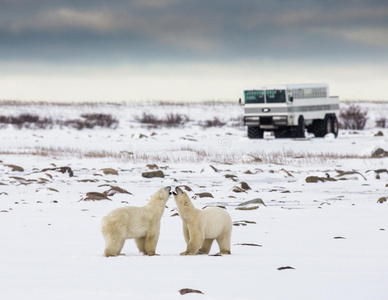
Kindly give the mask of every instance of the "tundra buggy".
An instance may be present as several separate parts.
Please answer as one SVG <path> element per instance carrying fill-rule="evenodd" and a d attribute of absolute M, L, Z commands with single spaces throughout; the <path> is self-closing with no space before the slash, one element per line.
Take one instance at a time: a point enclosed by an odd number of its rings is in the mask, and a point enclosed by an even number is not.
<path fill-rule="evenodd" d="M 298 84 L 296 85 L 278 85 L 264 86 L 244 91 L 244 124 L 247 128 L 249 138 L 263 138 L 264 131 L 273 131 L 275 137 L 305 137 L 305 130 L 315 135 L 315 137 L 323 137 L 328 133 L 333 133 L 336 138 L 338 134 L 338 127 L 339 101 L 338 97 L 329 97 L 329 88 L 327 84 Z"/>

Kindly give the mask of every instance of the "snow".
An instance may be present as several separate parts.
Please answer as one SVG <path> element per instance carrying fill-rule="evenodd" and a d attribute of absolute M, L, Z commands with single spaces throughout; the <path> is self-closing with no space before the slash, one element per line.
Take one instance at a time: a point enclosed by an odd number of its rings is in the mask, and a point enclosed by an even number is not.
<path fill-rule="evenodd" d="M 369 119 L 366 131 L 340 131 L 338 138 L 275 139 L 268 134 L 264 140 L 248 140 L 245 128 L 230 124 L 241 117 L 242 107 L 233 104 L 193 105 L 123 104 L 119 105 L 66 106 L 36 105 L 4 106 L 1 115 L 14 115 L 25 112 L 65 119 L 75 118 L 84 113 L 102 112 L 112 114 L 121 121 L 117 129 L 79 130 L 59 127 L 43 130 L 15 129 L 11 127 L 1 129 L 0 162 L 0 268 L 1 272 L 0 295 L 2 299 L 294 299 L 387 299 L 386 280 L 388 273 L 388 202 L 376 203 L 380 197 L 387 197 L 388 173 L 375 170 L 386 169 L 388 158 L 372 159 L 369 154 L 378 147 L 388 150 L 388 129 L 374 128 L 374 118 Z M 193 190 L 188 196 L 203 192 L 210 192 L 214 198 L 194 197 L 193 202 L 198 209 L 206 205 L 224 205 L 234 221 L 252 221 L 244 226 L 233 226 L 231 256 L 179 256 L 185 249 L 180 217 L 174 215 L 176 206 L 171 196 L 164 212 L 157 252 L 161 256 L 149 257 L 140 255 L 133 241 L 128 239 L 123 249 L 124 257 L 103 258 L 104 241 L 100 229 L 101 218 L 115 208 L 128 205 L 142 206 L 158 188 L 186 184 Z M 190 115 L 190 123 L 178 128 L 146 128 L 134 120 L 145 111 L 161 116 L 171 112 Z M 88 192 L 102 192 L 109 189 L 109 185 L 118 186 L 134 194 L 116 194 L 103 201 L 81 201 Z M 265 204 L 254 210 L 235 210 L 239 203 L 260 197 Z M 227 122 L 227 126 L 203 129 L 198 123 L 216 116 Z M 149 170 L 148 164 L 156 164 L 166 178 L 142 178 L 141 173 Z M 381 113 L 387 108 L 383 104 L 363 103 L 366 108 Z M 332 181 L 306 183 L 307 176 L 337 179 Z M 237 193 L 232 190 L 242 182 L 246 182 L 252 189 Z M 205 293 L 180 295 L 178 291 L 183 288 L 197 289 Z M 120 175 L 104 175 L 102 168 L 114 168 Z M 68 166 L 74 173 L 73 177 L 54 168 Z M 8 165 L 22 166 L 24 171 L 13 171 Z M 210 254 L 218 253 L 218 245 L 214 243 Z M 377 131 L 382 131 L 384 136 L 374 136 Z M 288 266 L 294 269 L 277 270 Z M 45 155 L 37 150 L 47 150 Z"/>

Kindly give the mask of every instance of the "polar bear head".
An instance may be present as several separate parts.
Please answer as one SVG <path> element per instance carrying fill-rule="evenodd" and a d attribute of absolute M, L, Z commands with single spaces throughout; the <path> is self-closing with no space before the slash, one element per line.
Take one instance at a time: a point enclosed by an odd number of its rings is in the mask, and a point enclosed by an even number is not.
<path fill-rule="evenodd" d="M 151 198 L 150 203 L 160 204 L 164 206 L 166 203 L 170 195 L 171 187 L 166 187 L 158 190 Z"/>
<path fill-rule="evenodd" d="M 185 207 L 192 206 L 191 200 L 190 199 L 186 192 L 185 192 L 181 189 L 178 187 L 176 187 L 175 191 L 171 193 L 174 195 L 174 199 L 178 207 Z"/>

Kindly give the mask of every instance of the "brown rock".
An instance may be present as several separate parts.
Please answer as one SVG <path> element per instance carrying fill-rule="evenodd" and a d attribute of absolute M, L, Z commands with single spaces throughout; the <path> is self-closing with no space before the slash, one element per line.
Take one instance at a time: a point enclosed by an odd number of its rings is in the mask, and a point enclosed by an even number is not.
<path fill-rule="evenodd" d="M 9 168 L 11 168 L 12 171 L 22 172 L 25 170 L 21 167 L 16 165 L 9 164 L 4 165 Z"/>
<path fill-rule="evenodd" d="M 188 294 L 189 293 L 193 293 L 202 294 L 204 293 L 198 290 L 188 288 L 184 288 L 184 289 L 179 290 L 179 293 L 182 295 Z"/>
<path fill-rule="evenodd" d="M 316 183 L 320 181 L 320 182 L 324 182 L 325 181 L 321 178 L 317 176 L 309 176 L 307 177 L 306 177 L 305 181 L 308 183 Z"/>
<path fill-rule="evenodd" d="M 241 188 L 244 190 L 251 190 L 251 187 L 245 182 L 241 182 L 240 185 L 241 183 Z"/>
<path fill-rule="evenodd" d="M 111 201 L 105 194 L 97 192 L 88 192 L 85 198 L 80 200 L 81 201 L 94 201 L 105 200 L 109 200 Z"/>
<path fill-rule="evenodd" d="M 158 169 L 158 166 L 155 164 L 147 164 L 146 167 L 152 170 L 154 170 Z"/>
<path fill-rule="evenodd" d="M 198 193 L 194 195 L 197 196 L 200 198 L 214 198 L 212 194 L 207 192 L 202 192 L 204 193 Z"/>
<path fill-rule="evenodd" d="M 99 171 L 101 171 L 106 175 L 118 175 L 118 171 L 112 168 L 104 168 Z"/>
<path fill-rule="evenodd" d="M 159 178 L 163 178 L 165 177 L 163 171 L 159 170 L 158 171 L 144 172 L 142 173 L 142 177 L 147 178 L 153 178 L 157 177 Z"/>
<path fill-rule="evenodd" d="M 259 206 L 251 206 L 249 207 L 236 207 L 235 210 L 245 210 L 243 211 L 251 210 L 255 210 L 259 208 Z"/>

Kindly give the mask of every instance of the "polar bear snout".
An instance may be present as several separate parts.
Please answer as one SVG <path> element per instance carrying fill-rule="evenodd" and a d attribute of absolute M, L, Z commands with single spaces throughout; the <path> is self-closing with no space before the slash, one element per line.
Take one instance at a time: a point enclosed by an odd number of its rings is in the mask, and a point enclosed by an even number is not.
<path fill-rule="evenodd" d="M 183 193 L 183 191 L 178 187 L 176 187 L 174 192 L 170 192 L 170 194 L 172 194 L 176 196 L 178 195 L 178 193 L 184 194 Z"/>
<path fill-rule="evenodd" d="M 167 193 L 171 195 L 171 186 L 166 187 L 164 188 Z"/>

